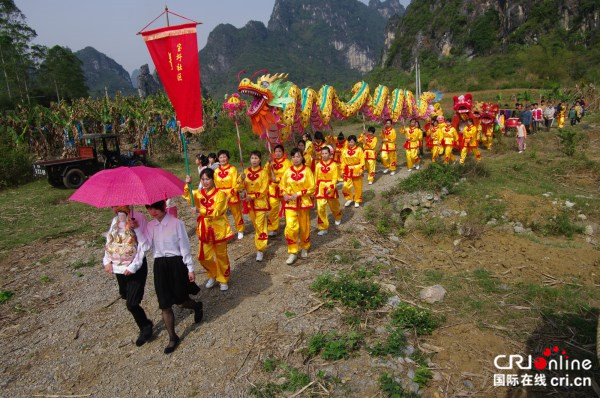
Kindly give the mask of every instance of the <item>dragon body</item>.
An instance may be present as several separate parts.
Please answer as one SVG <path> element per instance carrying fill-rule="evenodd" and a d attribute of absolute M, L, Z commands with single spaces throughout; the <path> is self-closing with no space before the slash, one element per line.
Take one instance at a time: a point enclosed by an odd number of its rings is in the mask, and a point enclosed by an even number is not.
<path fill-rule="evenodd" d="M 259 77 L 255 83 L 249 78 L 240 79 L 238 89 L 240 93 L 254 97 L 247 113 L 251 120 L 253 129 L 256 134 L 267 139 L 269 144 L 275 144 L 287 141 L 293 132 L 301 133 L 310 126 L 315 130 L 330 129 L 331 120 L 342 120 L 353 116 L 360 112 L 372 121 L 381 121 L 390 118 L 394 123 L 403 118 L 427 119 L 433 110 L 432 102 L 436 99 L 436 93 L 426 92 L 416 101 L 412 92 L 402 89 L 389 90 L 386 86 L 378 85 L 372 93 L 368 84 L 362 80 L 353 86 L 351 99 L 346 102 L 341 99 L 333 86 L 323 85 L 318 92 L 309 87 L 302 89 L 287 79 L 287 74 L 266 74 Z"/>

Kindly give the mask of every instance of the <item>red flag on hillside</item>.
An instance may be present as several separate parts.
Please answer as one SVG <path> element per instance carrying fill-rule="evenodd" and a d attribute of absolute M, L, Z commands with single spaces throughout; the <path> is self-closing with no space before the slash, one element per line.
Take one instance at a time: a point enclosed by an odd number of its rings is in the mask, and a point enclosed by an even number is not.
<path fill-rule="evenodd" d="M 175 110 L 177 121 L 181 124 L 182 131 L 187 132 L 198 133 L 203 131 L 202 101 L 201 97 L 200 76 L 196 30 L 196 22 L 174 26 L 161 28 L 141 33 L 146 44 L 166 92 Z"/>

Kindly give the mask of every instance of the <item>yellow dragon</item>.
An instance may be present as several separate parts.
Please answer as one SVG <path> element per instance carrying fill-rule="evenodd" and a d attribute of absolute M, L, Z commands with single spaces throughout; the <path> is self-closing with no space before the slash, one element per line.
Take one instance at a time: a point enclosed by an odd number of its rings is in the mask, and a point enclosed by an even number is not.
<path fill-rule="evenodd" d="M 419 101 L 415 101 L 412 92 L 402 89 L 396 89 L 391 92 L 386 86 L 378 85 L 371 96 L 369 85 L 365 81 L 357 82 L 352 89 L 352 98 L 347 102 L 342 101 L 338 96 L 335 88 L 329 85 L 323 85 L 318 92 L 309 87 L 302 89 L 287 79 L 288 75 L 283 73 L 271 75 L 267 73 L 259 77 L 254 84 L 250 78 L 239 79 L 244 70 L 238 76 L 239 81 L 238 92 L 253 97 L 247 113 L 251 120 L 254 133 L 266 139 L 272 145 L 287 141 L 293 131 L 302 133 L 311 123 L 313 130 L 330 129 L 330 120 L 342 120 L 353 116 L 360 112 L 372 121 L 383 121 L 389 118 L 395 123 L 402 118 L 427 119 L 433 110 L 432 102 L 436 99 L 436 93 L 426 92 L 421 95 Z"/>

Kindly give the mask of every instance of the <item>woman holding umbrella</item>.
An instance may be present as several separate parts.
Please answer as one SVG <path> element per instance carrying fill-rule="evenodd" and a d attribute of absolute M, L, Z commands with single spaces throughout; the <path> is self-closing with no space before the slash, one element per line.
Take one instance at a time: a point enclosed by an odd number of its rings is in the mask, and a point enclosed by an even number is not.
<path fill-rule="evenodd" d="M 153 248 L 154 254 L 154 283 L 157 297 L 165 326 L 169 335 L 169 342 L 164 351 L 165 355 L 172 353 L 180 342 L 180 338 L 175 332 L 175 320 L 172 306 L 176 304 L 186 308 L 194 310 L 194 323 L 201 322 L 203 315 L 203 309 L 202 302 L 192 300 L 188 294 L 197 294 L 200 288 L 194 283 L 195 277 L 192 257 L 190 251 L 190 245 L 184 222 L 166 213 L 166 204 L 164 200 L 146 206 L 147 211 L 154 219 L 148 223 L 145 231 L 141 231 L 133 219 L 132 224 L 138 237 L 143 237 L 145 249 Z"/>

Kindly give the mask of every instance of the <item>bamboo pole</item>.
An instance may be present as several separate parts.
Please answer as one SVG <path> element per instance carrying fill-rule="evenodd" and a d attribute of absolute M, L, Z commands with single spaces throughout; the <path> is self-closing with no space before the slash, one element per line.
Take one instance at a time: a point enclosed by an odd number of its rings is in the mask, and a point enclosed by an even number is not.
<path fill-rule="evenodd" d="M 190 176 L 189 160 L 188 159 L 187 146 L 186 141 L 180 125 L 180 138 L 183 146 L 186 170 L 187 175 Z M 192 207 L 195 207 L 195 202 L 193 193 L 193 189 L 191 183 L 188 183 L 188 185 Z"/>

